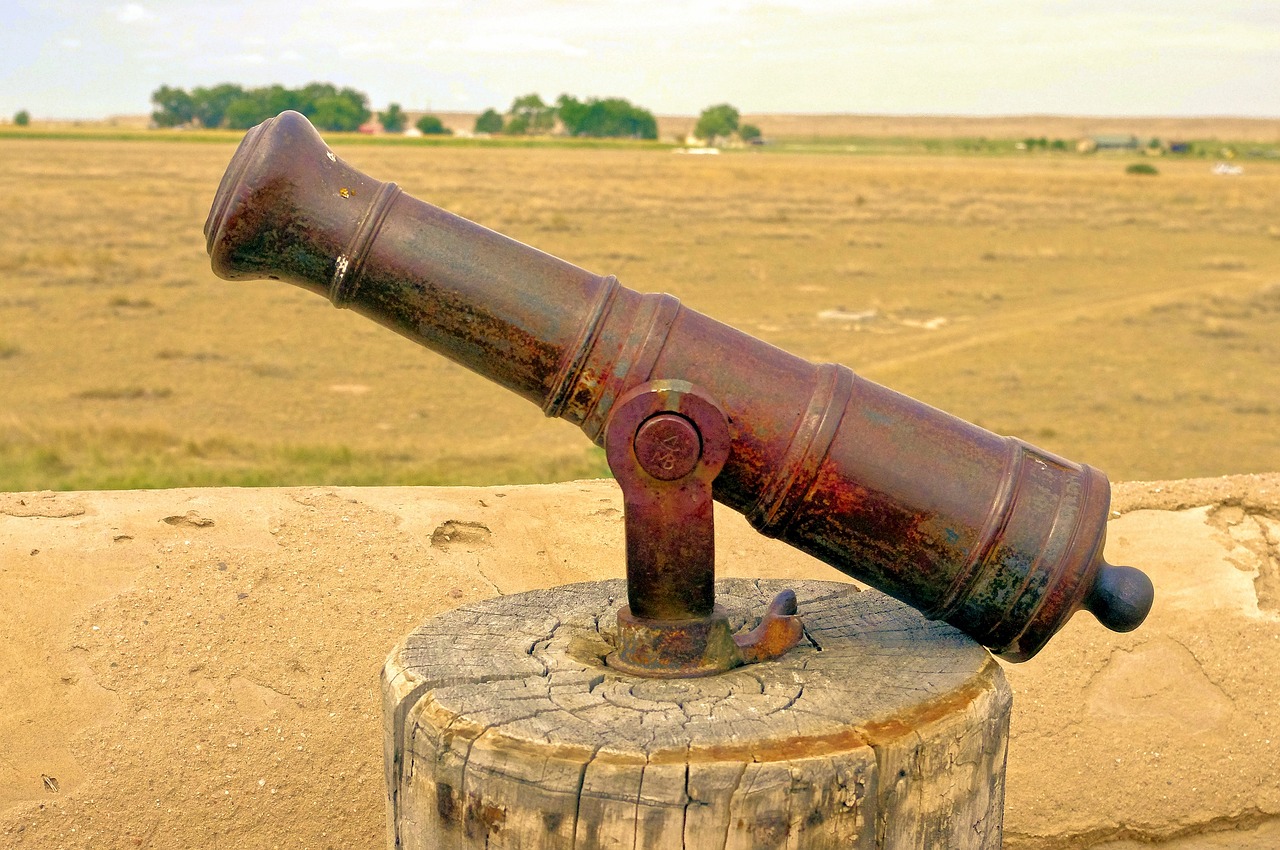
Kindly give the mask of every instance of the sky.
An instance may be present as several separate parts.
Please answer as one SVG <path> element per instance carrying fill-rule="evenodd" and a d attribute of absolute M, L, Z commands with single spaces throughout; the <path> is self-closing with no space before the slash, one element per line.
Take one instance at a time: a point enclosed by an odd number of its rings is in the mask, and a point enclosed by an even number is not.
<path fill-rule="evenodd" d="M 26 108 L 34 118 L 89 118 L 150 112 L 150 94 L 162 84 L 184 87 L 231 82 L 249 86 L 327 81 L 365 91 L 375 109 L 396 101 L 408 110 L 472 111 L 505 106 L 522 94 L 623 97 L 658 114 L 696 114 L 711 103 L 730 102 L 744 112 L 972 115 L 1226 115 L 1280 118 L 1280 0 L 1017 0 L 930 2 L 926 0 L 409 0 L 251 0 L 140 0 L 133 2 L 0 0 L 0 119 Z"/>

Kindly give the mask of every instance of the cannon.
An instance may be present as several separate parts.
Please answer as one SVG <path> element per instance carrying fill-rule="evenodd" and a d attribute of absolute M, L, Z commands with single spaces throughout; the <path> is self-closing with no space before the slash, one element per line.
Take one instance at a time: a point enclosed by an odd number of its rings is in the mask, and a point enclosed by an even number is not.
<path fill-rule="evenodd" d="M 605 450 L 626 506 L 628 606 L 619 613 L 618 668 L 644 675 L 698 675 L 776 655 L 800 638 L 794 600 L 781 595 L 752 634 L 732 636 L 715 600 L 712 498 L 744 514 L 757 530 L 809 553 L 837 569 L 963 631 L 1006 660 L 1027 661 L 1082 606 L 1116 632 L 1137 628 L 1152 606 L 1153 584 L 1139 569 L 1107 564 L 1102 556 L 1111 491 L 1103 473 L 1011 437 L 1000 436 L 858 376 L 843 364 L 813 364 L 685 307 L 672 295 L 637 292 L 405 194 L 393 183 L 374 180 L 339 159 L 303 116 L 288 111 L 248 131 L 221 181 L 204 229 L 214 272 L 228 280 L 280 279 L 322 295 L 486 376 L 581 429 Z"/>

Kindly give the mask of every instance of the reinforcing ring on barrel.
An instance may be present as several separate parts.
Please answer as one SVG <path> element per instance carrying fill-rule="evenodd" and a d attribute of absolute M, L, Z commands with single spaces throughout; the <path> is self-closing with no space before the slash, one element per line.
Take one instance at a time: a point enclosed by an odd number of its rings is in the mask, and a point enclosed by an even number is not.
<path fill-rule="evenodd" d="M 628 605 L 618 611 L 617 647 L 607 660 L 611 667 L 636 676 L 670 678 L 703 676 L 780 656 L 798 643 L 803 634 L 793 591 L 784 591 L 773 600 L 758 626 L 745 634 L 733 636 L 726 609 L 715 604 L 715 562 L 712 484 L 728 459 L 731 443 L 726 413 L 707 392 L 683 380 L 660 380 L 641 385 L 624 394 L 615 405 L 605 430 L 606 457 L 624 496 Z"/>

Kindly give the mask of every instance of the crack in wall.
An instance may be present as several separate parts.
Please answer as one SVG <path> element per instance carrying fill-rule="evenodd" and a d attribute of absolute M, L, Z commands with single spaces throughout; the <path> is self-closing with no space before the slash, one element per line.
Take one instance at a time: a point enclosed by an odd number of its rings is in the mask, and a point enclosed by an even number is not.
<path fill-rule="evenodd" d="M 1268 824 L 1280 823 L 1280 814 L 1252 808 L 1232 815 L 1224 815 L 1172 830 L 1163 830 L 1150 826 L 1120 824 L 1113 827 L 1102 827 L 1068 836 L 1034 836 L 1005 831 L 1006 843 L 1019 850 L 1059 850 L 1063 848 L 1087 848 L 1122 841 L 1146 844 L 1156 848 L 1186 839 L 1234 831 L 1253 830 Z"/>
<path fill-rule="evenodd" d="M 1280 613 L 1280 521 L 1271 510 L 1252 505 L 1223 503 L 1212 509 L 1207 516 L 1208 523 L 1220 532 L 1231 549 L 1226 559 L 1240 568 L 1256 573 L 1254 580 L 1254 589 L 1259 609 L 1272 613 Z"/>

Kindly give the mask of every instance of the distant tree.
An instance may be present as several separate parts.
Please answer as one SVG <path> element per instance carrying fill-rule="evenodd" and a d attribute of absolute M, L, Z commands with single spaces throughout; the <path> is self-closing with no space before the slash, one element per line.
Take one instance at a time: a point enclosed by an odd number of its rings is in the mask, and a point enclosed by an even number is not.
<path fill-rule="evenodd" d="M 161 127 L 185 126 L 191 123 L 195 116 L 195 102 L 191 95 L 183 89 L 164 85 L 152 93 L 151 101 L 157 108 L 151 115 L 154 125 Z"/>
<path fill-rule="evenodd" d="M 740 138 L 745 142 L 751 142 L 762 138 L 762 132 L 758 126 L 751 124 L 741 124 L 738 131 Z"/>
<path fill-rule="evenodd" d="M 197 102 L 197 115 L 199 116 L 202 102 L 208 115 L 201 118 L 201 123 L 208 127 L 222 126 L 240 130 L 247 129 L 286 110 L 295 110 L 307 114 L 308 102 L 301 91 L 288 89 L 278 84 L 245 90 L 233 85 L 225 84 L 210 90 L 208 96 L 202 96 L 202 89 L 193 89 L 193 97 Z"/>
<path fill-rule="evenodd" d="M 504 126 L 504 132 L 510 134 L 520 134 L 541 135 L 550 133 L 555 126 L 556 114 L 555 108 L 544 103 L 536 92 L 515 99 L 508 112 L 509 119 Z"/>
<path fill-rule="evenodd" d="M 16 126 L 25 127 L 30 124 L 30 115 L 28 111 L 23 109 L 15 113 L 13 117 L 13 122 Z"/>
<path fill-rule="evenodd" d="M 262 108 L 263 116 L 262 120 L 277 115 L 286 110 L 304 111 L 306 105 L 301 91 L 288 89 L 281 85 L 277 84 L 268 87 L 251 90 L 245 94 L 253 96 Z"/>
<path fill-rule="evenodd" d="M 418 130 L 425 135 L 451 135 L 453 131 L 446 127 L 438 117 L 434 115 L 424 115 L 417 121 L 415 125 Z"/>
<path fill-rule="evenodd" d="M 279 84 L 247 90 L 236 84 L 225 83 L 211 87 L 196 87 L 189 93 L 179 88 L 163 86 L 152 93 L 152 102 L 158 107 L 151 117 L 158 126 L 180 126 L 194 123 L 207 128 L 228 127 L 234 129 L 247 129 L 286 110 L 298 110 L 322 130 L 355 130 L 370 117 L 366 94 L 350 88 L 338 89 L 330 83 L 312 83 L 300 89 L 289 89 Z"/>
<path fill-rule="evenodd" d="M 316 100 L 312 107 L 313 111 L 307 116 L 318 129 L 332 131 L 351 132 L 355 131 L 368 120 L 371 114 L 367 106 L 367 96 L 353 89 L 344 88 L 332 96 L 325 96 Z"/>
<path fill-rule="evenodd" d="M 378 112 L 378 119 L 384 130 L 389 133 L 400 133 L 404 131 L 407 120 L 407 116 L 402 112 L 399 104 L 394 102 L 389 104 L 386 112 Z"/>
<path fill-rule="evenodd" d="M 477 133 L 502 133 L 504 124 L 502 115 L 490 107 L 476 119 L 474 130 Z"/>
<path fill-rule="evenodd" d="M 312 82 L 297 90 L 298 105 L 297 109 L 304 114 L 314 110 L 314 104 L 323 99 L 337 97 L 339 93 L 337 87 L 330 83 Z"/>
<path fill-rule="evenodd" d="M 232 102 L 244 95 L 244 91 L 240 85 L 226 83 L 211 88 L 197 87 L 191 91 L 194 107 L 194 118 L 203 127 L 212 129 L 223 126 L 226 110 Z"/>
<path fill-rule="evenodd" d="M 556 111 L 566 134 L 573 136 L 578 135 L 585 122 L 590 109 L 589 105 L 578 100 L 567 93 L 560 95 L 556 102 Z"/>
<path fill-rule="evenodd" d="M 711 106 L 703 110 L 694 128 L 694 135 L 698 138 L 710 141 L 718 137 L 729 137 L 739 128 L 739 111 L 728 103 Z"/>
<path fill-rule="evenodd" d="M 246 130 L 278 114 L 272 107 L 270 93 L 264 89 L 256 89 L 245 92 L 229 103 L 225 109 L 223 122 L 226 127 L 237 130 Z"/>
<path fill-rule="evenodd" d="M 591 99 L 584 103 L 568 95 L 561 95 L 557 102 L 556 110 L 566 134 L 573 136 L 656 139 L 657 135 L 656 120 L 650 111 L 633 105 L 623 98 Z"/>

